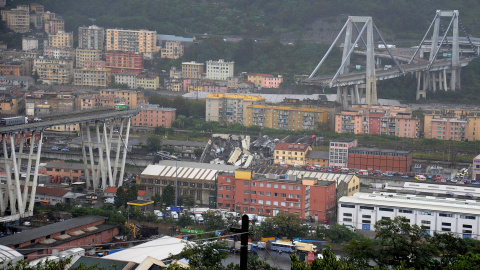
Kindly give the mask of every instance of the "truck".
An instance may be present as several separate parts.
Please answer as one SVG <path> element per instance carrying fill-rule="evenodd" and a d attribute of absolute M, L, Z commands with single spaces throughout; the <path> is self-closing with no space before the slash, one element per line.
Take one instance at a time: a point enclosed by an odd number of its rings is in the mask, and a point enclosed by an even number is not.
<path fill-rule="evenodd" d="M 125 104 L 116 104 L 115 106 L 115 110 L 119 111 L 128 110 L 129 110 L 129 106 Z"/>
<path fill-rule="evenodd" d="M 17 116 L 13 117 L 5 117 L 0 119 L 0 126 L 10 126 L 23 124 L 27 124 L 28 122 L 28 117 L 22 116 Z"/>
<path fill-rule="evenodd" d="M 104 203 L 114 204 L 115 198 L 105 198 Z"/>
<path fill-rule="evenodd" d="M 195 214 L 194 217 L 194 221 L 198 224 L 204 224 L 204 219 L 202 215 L 203 214 Z"/>
<path fill-rule="evenodd" d="M 183 209 L 180 207 L 174 206 L 170 206 L 165 209 L 168 211 L 175 212 L 179 214 L 183 212 Z"/>
<path fill-rule="evenodd" d="M 154 214 L 156 215 L 158 219 L 163 219 L 163 213 L 159 210 L 154 210 Z"/>

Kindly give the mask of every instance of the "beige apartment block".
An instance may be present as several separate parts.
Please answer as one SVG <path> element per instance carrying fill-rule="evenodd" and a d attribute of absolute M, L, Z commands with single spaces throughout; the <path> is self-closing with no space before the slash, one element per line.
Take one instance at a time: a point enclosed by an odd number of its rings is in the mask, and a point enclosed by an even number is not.
<path fill-rule="evenodd" d="M 66 84 L 70 84 L 72 80 L 73 74 L 73 60 L 69 59 L 39 59 L 34 59 L 33 72 L 37 72 L 39 78 L 43 83 L 50 84 L 60 84 L 58 85 Z"/>
<path fill-rule="evenodd" d="M 74 69 L 74 85 L 84 86 L 103 87 L 107 87 L 111 80 L 111 70 L 107 68 L 101 69 Z"/>
<path fill-rule="evenodd" d="M 140 30 L 114 29 L 106 29 L 106 40 L 105 49 L 108 51 L 113 51 L 136 52 L 143 53 L 144 59 L 151 59 L 154 53 L 156 53 L 158 50 L 156 46 L 156 39 L 157 33 L 156 31 Z"/>
<path fill-rule="evenodd" d="M 80 49 L 79 49 L 76 49 L 75 54 L 76 52 L 76 66 L 77 68 L 81 68 L 85 67 L 85 61 L 97 61 L 101 60 L 102 52 L 101 50 Z"/>
<path fill-rule="evenodd" d="M 27 33 L 30 29 L 30 24 L 29 5 L 20 5 L 16 8 L 9 10 L 1 10 L 2 21 L 6 22 L 8 28 L 15 32 L 20 33 Z"/>
<path fill-rule="evenodd" d="M 165 43 L 165 47 L 161 49 L 161 58 L 176 59 L 177 59 L 183 56 L 184 52 L 184 46 L 178 41 L 166 41 Z"/>
<path fill-rule="evenodd" d="M 253 105 L 265 105 L 265 98 L 258 96 L 252 96 L 233 94 L 209 94 L 206 98 L 206 120 L 209 121 L 227 122 L 244 124 L 247 110 L 247 107 Z"/>
<path fill-rule="evenodd" d="M 204 63 L 198 63 L 194 61 L 190 62 L 182 62 L 182 72 L 181 74 L 183 78 L 192 79 L 201 79 L 204 72 Z"/>
<path fill-rule="evenodd" d="M 65 48 L 69 48 L 73 47 L 73 33 L 71 32 L 67 33 L 62 31 L 57 32 L 59 33 L 54 34 L 50 34 L 48 37 L 48 47 Z"/>

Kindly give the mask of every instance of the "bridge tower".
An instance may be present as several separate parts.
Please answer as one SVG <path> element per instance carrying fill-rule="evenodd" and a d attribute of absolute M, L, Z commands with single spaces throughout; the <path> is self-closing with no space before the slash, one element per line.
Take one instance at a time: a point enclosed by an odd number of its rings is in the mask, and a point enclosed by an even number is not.
<path fill-rule="evenodd" d="M 460 89 L 460 72 L 461 68 L 459 50 L 459 22 L 461 23 L 458 10 L 448 11 L 437 10 L 435 15 L 426 33 L 417 49 L 411 59 L 409 63 L 410 64 L 421 48 L 433 25 L 432 41 L 430 51 L 428 68 L 425 71 L 416 71 L 417 85 L 416 99 L 425 98 L 427 90 L 435 92 L 437 89 L 446 91 L 449 90 L 455 91 Z M 431 67 L 437 58 L 438 54 L 443 45 L 451 46 L 451 66 L 449 70 L 443 69 L 439 70 L 435 70 Z M 451 18 L 447 28 L 443 32 L 441 37 L 440 29 L 443 28 L 442 21 L 442 17 Z M 448 31 L 452 29 L 452 35 L 451 44 L 446 43 Z"/>
<path fill-rule="evenodd" d="M 309 77 L 309 79 L 313 78 L 343 33 L 345 32 L 345 38 L 342 57 L 342 64 L 328 84 L 329 87 L 337 87 L 337 102 L 341 103 L 343 108 L 348 108 L 348 104 L 361 104 L 363 95 L 363 89 L 365 89 L 365 103 L 369 105 L 373 105 L 378 103 L 376 82 L 375 65 L 375 57 L 374 30 L 382 41 L 385 47 L 397 66 L 399 66 L 373 21 L 372 17 L 360 16 L 349 16 L 345 24 L 324 56 Z M 337 80 L 337 76 L 349 74 L 350 58 L 356 46 L 357 47 L 360 40 L 366 48 L 366 68 L 365 66 L 366 75 L 365 79 L 361 79 L 359 83 L 352 84 L 342 83 Z M 364 23 L 360 31 L 356 23 Z M 356 37 L 353 41 L 354 36 L 353 29 L 356 29 Z M 362 37 L 366 32 L 366 38 Z"/>

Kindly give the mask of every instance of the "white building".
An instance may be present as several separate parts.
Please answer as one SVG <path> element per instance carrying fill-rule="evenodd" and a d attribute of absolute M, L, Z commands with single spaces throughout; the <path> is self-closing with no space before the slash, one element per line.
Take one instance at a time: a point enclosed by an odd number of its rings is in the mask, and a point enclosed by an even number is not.
<path fill-rule="evenodd" d="M 83 26 L 84 27 L 79 27 L 78 32 L 78 49 L 98 50 L 102 51 L 104 49 L 105 37 L 105 32 L 104 28 L 92 25 L 87 27 Z"/>
<path fill-rule="evenodd" d="M 210 60 L 206 62 L 206 77 L 207 79 L 218 80 L 227 80 L 227 78 L 235 76 L 234 75 L 234 63 L 233 61 L 229 62 L 225 62 L 223 61 L 225 60 L 221 59 L 217 61 L 214 61 Z"/>
<path fill-rule="evenodd" d="M 338 140 L 334 140 L 330 141 L 329 154 L 329 165 L 332 166 L 343 167 L 347 167 L 348 165 L 348 152 L 349 148 L 358 146 L 357 145 L 357 140 L 349 139 L 336 139 Z"/>
<path fill-rule="evenodd" d="M 389 193 L 385 192 L 364 193 L 360 192 L 350 196 L 345 196 L 340 198 L 338 204 L 338 223 L 355 227 L 356 229 L 373 230 L 377 221 L 384 219 L 393 219 L 398 216 L 403 216 L 407 218 L 412 225 L 423 226 L 430 235 L 434 232 L 451 232 L 458 237 L 480 239 L 480 202 L 470 199 L 464 199 L 454 198 L 450 196 L 446 197 L 440 197 L 406 194 Z"/>
<path fill-rule="evenodd" d="M 117 73 L 114 75 L 115 83 L 120 84 L 126 84 L 128 85 L 130 89 L 136 89 L 136 80 L 137 74 L 133 73 Z"/>
<path fill-rule="evenodd" d="M 35 38 L 23 37 L 22 40 L 22 49 L 23 51 L 36 50 L 43 50 L 44 46 L 44 40 L 40 38 Z"/>

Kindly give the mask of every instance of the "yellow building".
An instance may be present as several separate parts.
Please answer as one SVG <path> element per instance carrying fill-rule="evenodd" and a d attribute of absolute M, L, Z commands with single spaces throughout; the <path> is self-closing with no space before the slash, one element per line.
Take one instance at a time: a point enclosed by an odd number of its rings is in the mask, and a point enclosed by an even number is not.
<path fill-rule="evenodd" d="M 180 58 L 184 53 L 184 46 L 178 41 L 166 41 L 165 44 L 164 48 L 161 49 L 161 58 L 176 59 Z"/>
<path fill-rule="evenodd" d="M 101 97 L 105 96 L 109 96 L 113 95 L 117 98 L 122 98 L 126 101 L 125 102 L 130 108 L 134 108 L 140 105 L 146 104 L 145 99 L 144 92 L 142 91 L 130 90 L 108 89 L 101 89 L 100 91 L 100 95 Z"/>
<path fill-rule="evenodd" d="M 246 111 L 248 106 L 253 105 L 261 105 L 265 104 L 265 98 L 258 96 L 253 96 L 233 94 L 209 94 L 206 98 L 206 120 L 209 121 L 227 122 L 234 123 L 239 123 L 243 124 L 246 123 Z"/>
<path fill-rule="evenodd" d="M 155 90 L 159 88 L 159 76 L 145 75 L 139 74 L 141 75 L 137 75 L 136 80 L 136 87 L 138 88 Z"/>
<path fill-rule="evenodd" d="M 67 84 L 71 83 L 73 75 L 73 60 L 67 59 L 35 59 L 33 67 L 33 73 L 37 72 L 39 78 L 43 83 L 52 84 Z"/>
<path fill-rule="evenodd" d="M 107 68 L 99 68 L 95 69 L 74 69 L 74 85 L 85 86 L 103 87 L 107 87 L 111 80 L 111 69 Z"/>
<path fill-rule="evenodd" d="M 194 84 L 189 84 L 187 87 L 187 92 L 191 92 L 200 91 L 200 92 L 204 91 L 204 87 L 203 84 L 200 84 L 196 83 Z"/>
<path fill-rule="evenodd" d="M 76 67 L 79 68 L 83 68 L 84 66 L 85 61 L 97 61 L 101 60 L 102 52 L 101 50 L 94 50 L 80 49 L 76 49 L 75 54 L 76 52 Z"/>
<path fill-rule="evenodd" d="M 302 108 L 298 108 L 282 106 L 252 105 L 246 107 L 245 120 L 245 125 L 255 125 L 257 126 L 275 129 L 302 130 L 314 130 L 317 124 L 324 123 L 326 124 L 328 119 L 328 113 L 325 109 Z"/>
<path fill-rule="evenodd" d="M 139 30 L 115 29 L 106 29 L 106 42 L 105 47 L 106 51 L 113 51 L 136 52 L 143 53 L 144 59 L 151 59 L 154 53 L 158 51 L 156 44 L 157 31 Z"/>
<path fill-rule="evenodd" d="M 202 63 L 198 63 L 194 61 L 190 62 L 182 62 L 182 76 L 183 78 L 196 79 L 201 79 L 202 75 L 205 71 L 204 70 L 204 64 Z"/>
<path fill-rule="evenodd" d="M 307 166 L 307 155 L 313 149 L 309 145 L 305 144 L 289 143 L 277 143 L 274 149 L 274 162 L 275 164 L 295 166 L 298 165 L 303 166 Z"/>
<path fill-rule="evenodd" d="M 69 48 L 73 47 L 73 33 L 71 32 L 67 33 L 63 31 L 60 31 L 55 34 L 50 34 L 48 37 L 48 46 L 52 47 L 61 48 Z"/>
<path fill-rule="evenodd" d="M 25 110 L 25 100 L 24 95 L 20 92 L 9 92 L 5 93 L 0 93 L 0 114 L 17 115 Z"/>
<path fill-rule="evenodd" d="M 13 31 L 19 33 L 27 33 L 30 29 L 30 24 L 29 5 L 20 5 L 16 8 L 9 10 L 2 10 L 1 13 L 2 21 L 6 22 L 7 27 Z"/>
<path fill-rule="evenodd" d="M 323 151 L 311 150 L 307 155 L 307 164 L 310 165 L 318 165 L 325 168 L 328 167 L 329 167 L 329 151 Z"/>

